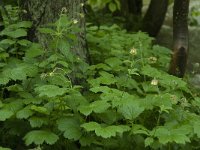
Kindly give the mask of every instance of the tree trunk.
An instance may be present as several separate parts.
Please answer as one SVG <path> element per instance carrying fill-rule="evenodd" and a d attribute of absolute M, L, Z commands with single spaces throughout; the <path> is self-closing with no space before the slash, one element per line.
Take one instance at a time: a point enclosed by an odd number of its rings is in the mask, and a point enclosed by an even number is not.
<path fill-rule="evenodd" d="M 86 61 L 88 60 L 88 55 L 86 47 L 85 34 L 85 21 L 83 9 L 84 0 L 34 0 L 20 0 L 20 5 L 26 12 L 22 17 L 24 18 L 22 19 L 33 21 L 33 26 L 29 33 L 29 39 L 32 41 L 36 41 L 42 44 L 43 44 L 39 34 L 36 29 L 41 26 L 46 24 L 55 22 L 58 19 L 62 9 L 65 7 L 70 18 L 74 20 L 74 19 L 78 21 L 78 25 L 81 30 L 80 31 L 77 35 L 77 41 L 76 45 L 73 46 L 72 51 L 76 54 L 81 58 Z"/>
<path fill-rule="evenodd" d="M 188 52 L 188 23 L 187 23 L 189 7 L 189 0 L 176 0 L 174 1 L 173 18 L 173 53 L 169 71 L 170 73 L 171 74 L 179 77 L 183 77 L 186 69 Z"/>
<path fill-rule="evenodd" d="M 131 30 L 133 29 L 137 30 L 139 27 L 142 13 L 142 9 L 143 1 L 141 0 L 121 0 L 121 8 L 120 13 L 125 19 L 125 27 L 127 30 Z"/>
<path fill-rule="evenodd" d="M 150 35 L 148 36 L 156 37 L 159 32 L 165 18 L 166 12 L 167 12 L 168 4 L 168 0 L 151 0 L 149 7 L 143 19 L 142 24 L 141 30 L 148 33 Z"/>

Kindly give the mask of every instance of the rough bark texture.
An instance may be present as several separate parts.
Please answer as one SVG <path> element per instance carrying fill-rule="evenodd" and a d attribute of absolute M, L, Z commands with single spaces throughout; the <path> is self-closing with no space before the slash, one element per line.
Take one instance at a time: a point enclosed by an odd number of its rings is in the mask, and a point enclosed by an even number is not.
<path fill-rule="evenodd" d="M 143 4 L 142 0 L 121 0 L 121 12 L 120 10 L 121 15 L 125 18 L 125 28 L 129 30 L 134 29 L 132 28 L 136 28 L 137 31 L 137 28 L 139 28 L 138 22 L 140 21 L 142 13 L 142 8 Z"/>
<path fill-rule="evenodd" d="M 168 0 L 151 0 L 149 7 L 143 19 L 142 24 L 141 30 L 148 33 L 149 35 L 153 37 L 157 36 L 164 21 L 167 10 L 168 4 Z"/>
<path fill-rule="evenodd" d="M 81 30 L 77 35 L 78 38 L 77 43 L 72 50 L 75 54 L 76 54 L 81 58 L 85 60 L 87 60 L 87 54 L 85 38 L 85 20 L 84 15 L 83 8 L 82 4 L 84 4 L 84 0 L 20 0 L 20 5 L 26 12 L 23 16 L 24 19 L 33 21 L 33 27 L 30 32 L 29 34 L 29 38 L 33 41 L 37 41 L 41 43 L 43 43 L 42 39 L 36 30 L 39 27 L 48 23 L 52 23 L 56 21 L 58 18 L 60 13 L 63 8 L 66 8 L 69 16 L 71 19 L 75 19 L 78 20 L 79 27 Z"/>
<path fill-rule="evenodd" d="M 188 53 L 188 23 L 187 23 L 189 7 L 189 0 L 176 0 L 174 1 L 173 18 L 173 53 L 169 71 L 170 73 L 171 74 L 179 77 L 183 77 L 186 69 Z"/>

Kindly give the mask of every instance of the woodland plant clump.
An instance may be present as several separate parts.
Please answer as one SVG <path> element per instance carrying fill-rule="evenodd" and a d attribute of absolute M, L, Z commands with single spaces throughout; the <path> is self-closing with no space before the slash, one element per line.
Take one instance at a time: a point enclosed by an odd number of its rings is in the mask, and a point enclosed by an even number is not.
<path fill-rule="evenodd" d="M 163 47 L 156 45 L 152 45 L 152 38 L 148 37 L 145 33 L 139 32 L 134 34 L 128 33 L 116 25 L 110 26 L 102 26 L 98 27 L 94 26 L 87 27 L 87 37 L 89 49 L 91 56 L 91 66 L 85 63 L 70 51 L 71 47 L 76 40 L 72 34 L 77 31 L 76 24 L 69 20 L 65 14 L 62 14 L 57 22 L 53 24 L 50 28 L 45 27 L 38 30 L 42 33 L 49 36 L 49 44 L 46 49 L 39 44 L 26 40 L 27 31 L 31 26 L 31 22 L 23 21 L 10 23 L 0 34 L 2 39 L 0 43 L 0 87 L 1 91 L 0 104 L 0 146 L 15 149 L 66 149 L 134 149 L 165 149 L 169 148 L 174 149 L 194 149 L 200 146 L 198 142 L 200 135 L 199 129 L 200 123 L 200 99 L 189 88 L 186 82 L 181 79 L 168 74 L 167 70 L 170 60 L 170 51 Z M 76 73 L 75 77 L 81 79 L 82 82 L 78 85 L 73 83 L 71 75 Z"/>

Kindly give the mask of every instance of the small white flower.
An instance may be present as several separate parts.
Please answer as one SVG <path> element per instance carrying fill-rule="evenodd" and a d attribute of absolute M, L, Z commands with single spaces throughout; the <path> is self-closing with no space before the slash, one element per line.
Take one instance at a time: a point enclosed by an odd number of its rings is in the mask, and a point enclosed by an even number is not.
<path fill-rule="evenodd" d="M 153 64 L 157 62 L 157 58 L 155 57 L 149 57 L 148 59 L 151 64 Z"/>
<path fill-rule="evenodd" d="M 61 11 L 64 13 L 67 13 L 67 8 L 65 7 L 63 7 Z"/>
<path fill-rule="evenodd" d="M 84 3 L 79 4 L 81 5 L 82 8 L 84 5 Z"/>
<path fill-rule="evenodd" d="M 77 18 L 76 20 L 75 18 L 73 21 L 73 24 L 77 24 L 78 22 Z"/>
<path fill-rule="evenodd" d="M 130 50 L 130 54 L 134 56 L 137 54 L 137 49 L 133 48 Z"/>
<path fill-rule="evenodd" d="M 158 80 L 156 79 L 154 79 L 151 81 L 151 85 L 155 85 L 154 86 L 158 85 Z"/>
<path fill-rule="evenodd" d="M 81 18 L 84 18 L 86 16 L 82 13 L 79 14 Z"/>

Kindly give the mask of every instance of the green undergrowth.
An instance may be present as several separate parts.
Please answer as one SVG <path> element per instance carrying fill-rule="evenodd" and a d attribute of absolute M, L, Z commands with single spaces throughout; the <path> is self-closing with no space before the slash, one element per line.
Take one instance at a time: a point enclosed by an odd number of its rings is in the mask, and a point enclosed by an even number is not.
<path fill-rule="evenodd" d="M 182 79 L 172 76 L 167 73 L 168 66 L 170 59 L 170 51 L 163 47 L 156 45 L 152 45 L 152 39 L 142 32 L 134 33 L 128 33 L 115 25 L 110 27 L 106 26 L 97 27 L 88 25 L 87 32 L 87 38 L 92 65 L 88 65 L 71 53 L 70 49 L 76 41 L 74 34 L 77 30 L 73 22 L 69 21 L 65 15 L 61 14 L 60 19 L 50 28 L 40 28 L 39 31 L 43 34 L 49 36 L 48 47 L 44 47 L 37 43 L 30 42 L 26 39 L 27 31 L 31 26 L 31 22 L 23 21 L 24 22 L 15 21 L 6 25 L 4 30 L 0 32 L 0 119 L 0 149 L 23 149 L 47 150 L 52 149 L 60 150 L 65 149 L 109 150 L 116 149 L 121 150 L 164 149 L 199 149 L 200 127 L 200 98 L 195 95 L 190 89 L 187 83 Z M 74 78 L 78 78 L 81 83 L 77 84 L 74 83 Z"/>

